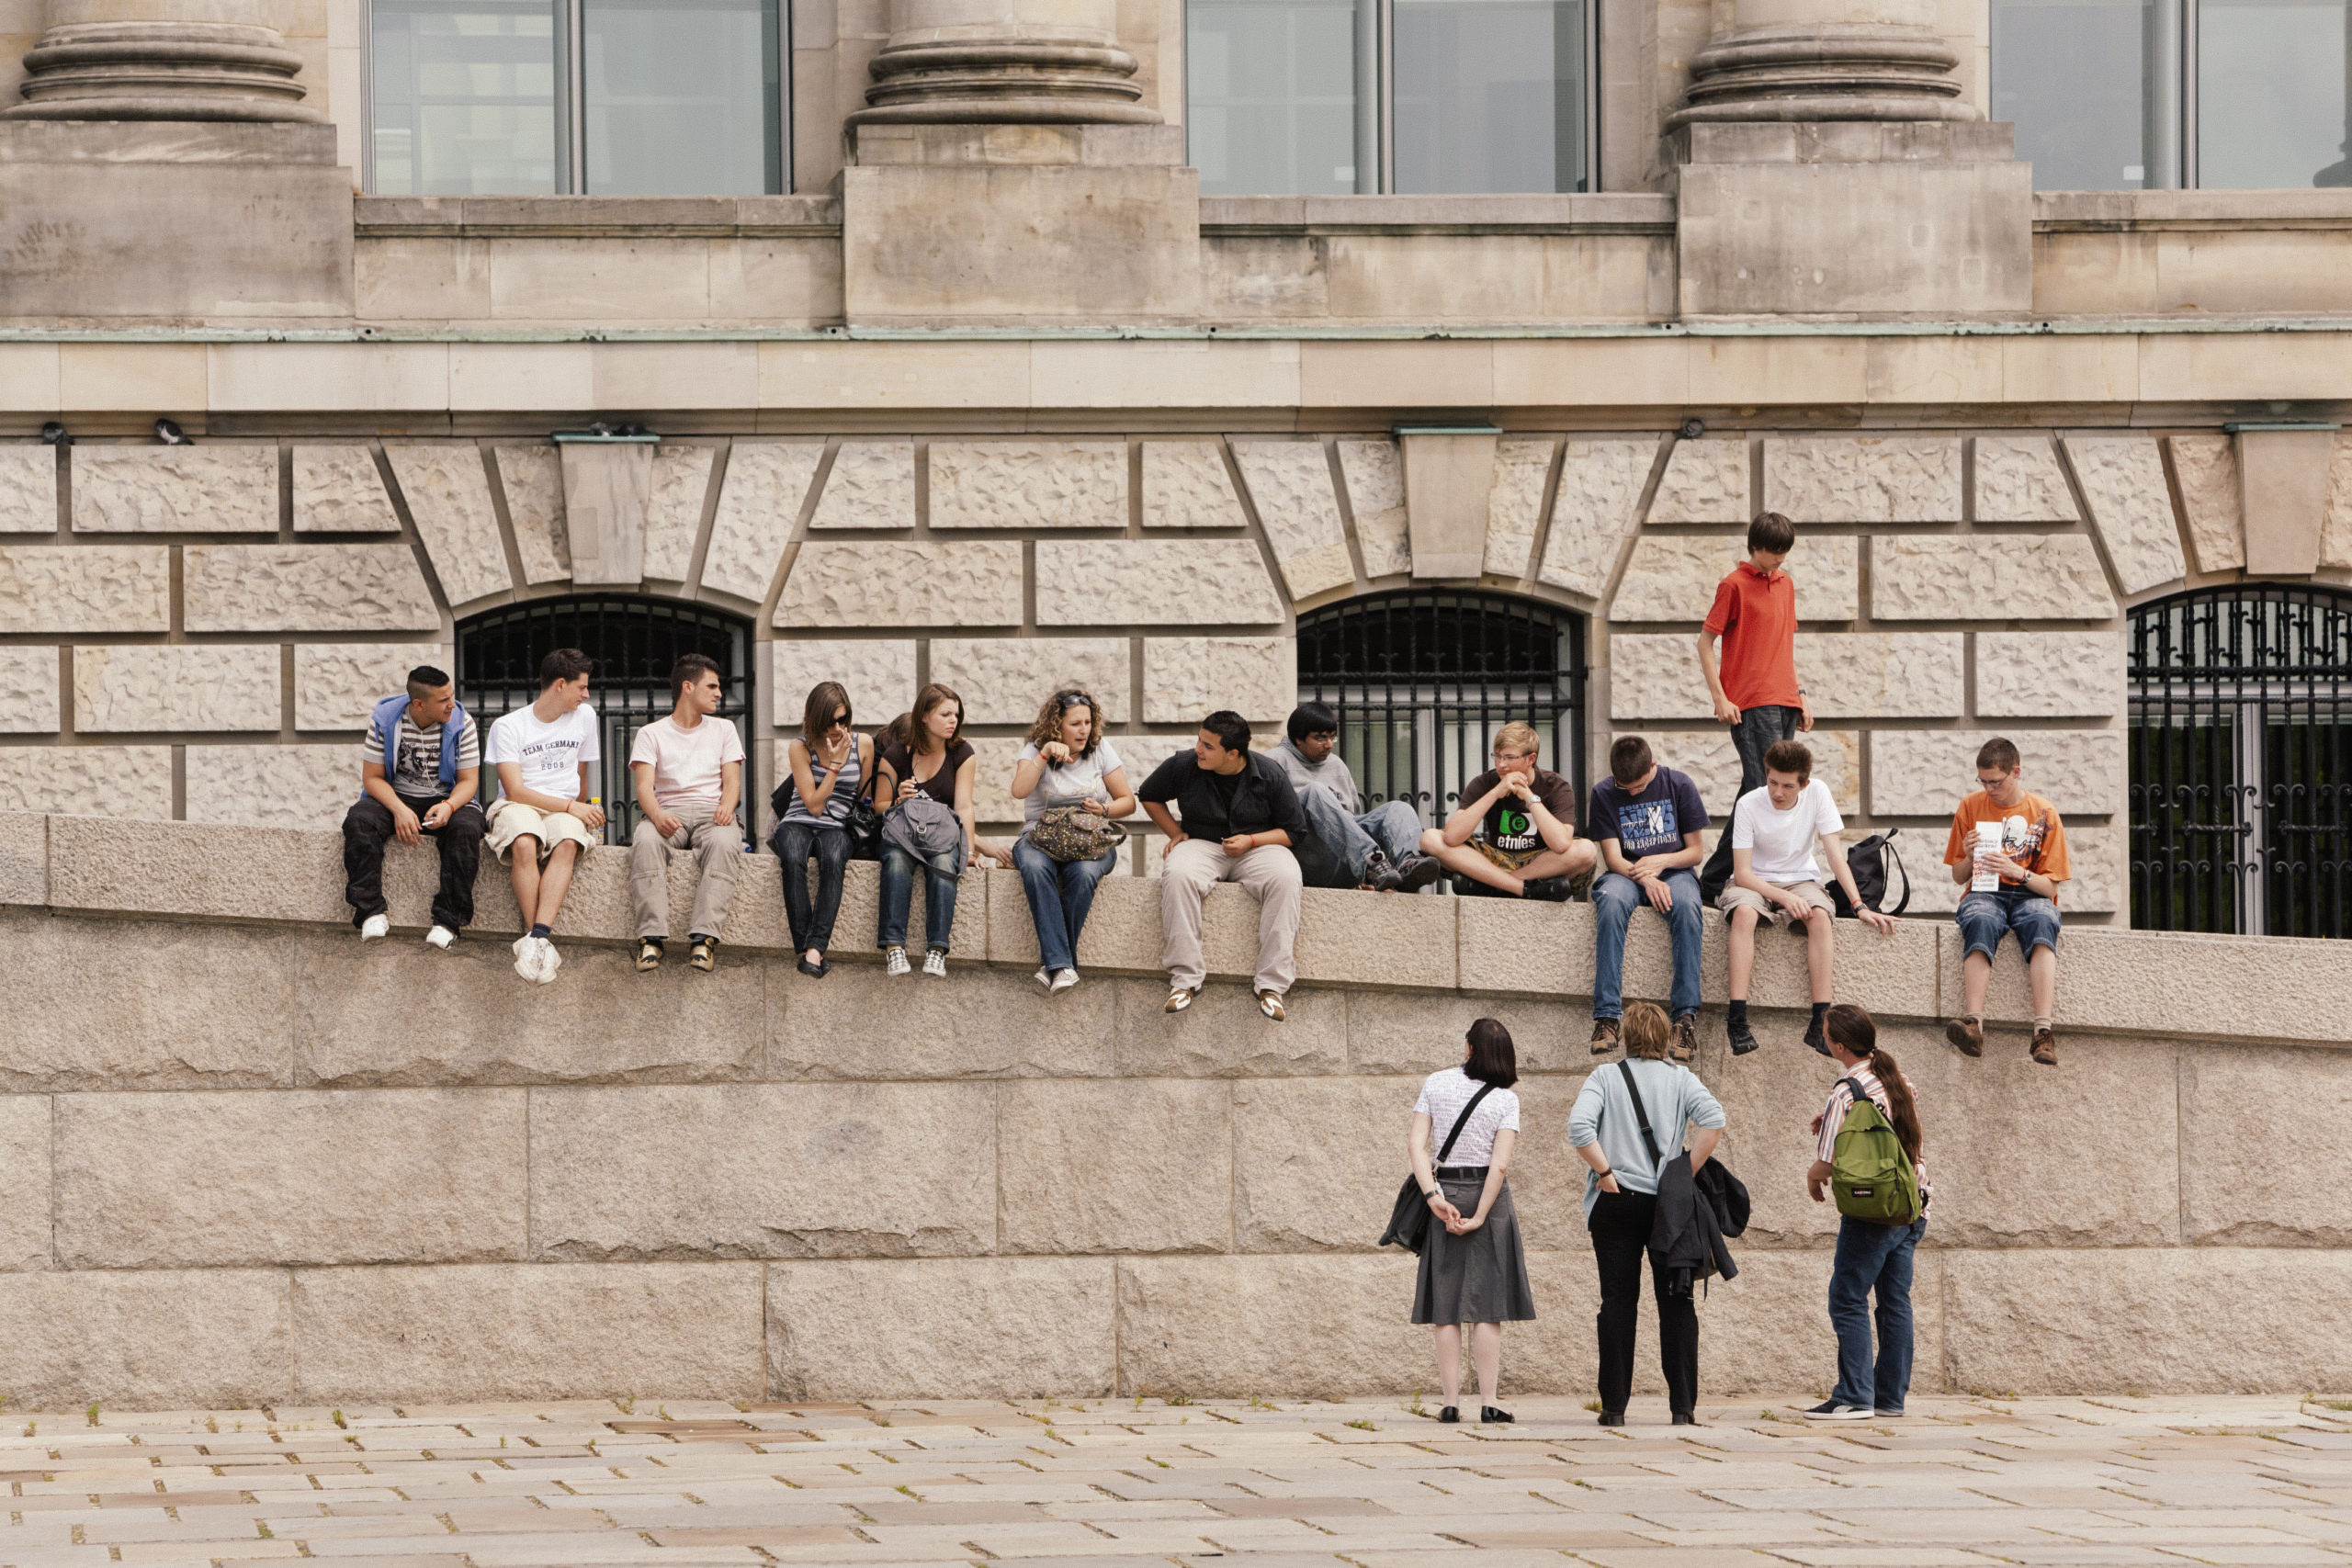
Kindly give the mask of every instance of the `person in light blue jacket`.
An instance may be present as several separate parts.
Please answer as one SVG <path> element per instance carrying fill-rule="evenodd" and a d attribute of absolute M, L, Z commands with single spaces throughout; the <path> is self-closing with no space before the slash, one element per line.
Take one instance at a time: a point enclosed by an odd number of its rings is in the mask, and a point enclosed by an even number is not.
<path fill-rule="evenodd" d="M 1566 1136 L 1589 1167 L 1584 1203 L 1600 1275 L 1601 1303 L 1598 1320 L 1600 1426 L 1623 1426 L 1632 1384 L 1642 1262 L 1656 1216 L 1658 1176 L 1664 1159 L 1688 1157 L 1694 1172 L 1711 1156 L 1726 1121 L 1721 1104 L 1690 1069 L 1667 1060 L 1671 1030 L 1666 1013 L 1652 1002 L 1626 1004 L 1622 1023 L 1626 1060 L 1597 1070 L 1587 1079 L 1570 1112 Z M 1664 1269 L 1653 1267 L 1653 1288 L 1659 1318 L 1662 1363 L 1674 1425 L 1696 1424 L 1698 1330 L 1695 1304 L 1688 1294 L 1671 1294 Z M 1685 1150 L 1686 1128 L 1697 1127 Z M 1644 1137 L 1644 1116 L 1653 1137 Z"/>

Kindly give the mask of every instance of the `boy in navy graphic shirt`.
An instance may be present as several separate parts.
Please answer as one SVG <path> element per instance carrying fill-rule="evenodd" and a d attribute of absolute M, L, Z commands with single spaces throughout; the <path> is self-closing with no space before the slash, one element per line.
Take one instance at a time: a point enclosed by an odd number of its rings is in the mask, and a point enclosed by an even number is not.
<path fill-rule="evenodd" d="M 1678 1062 L 1690 1062 L 1696 1051 L 1695 1020 L 1701 1001 L 1701 895 L 1695 870 L 1702 855 L 1700 831 L 1709 820 L 1697 788 L 1687 774 L 1657 763 L 1645 739 L 1621 737 L 1611 749 L 1611 778 L 1593 787 L 1587 821 L 1603 857 L 1604 871 L 1591 889 L 1597 922 L 1591 1052 L 1602 1055 L 1619 1044 L 1624 942 L 1634 909 L 1645 902 L 1668 921 L 1672 936 L 1673 975 L 1670 1007 L 1675 1031 L 1668 1055 Z"/>

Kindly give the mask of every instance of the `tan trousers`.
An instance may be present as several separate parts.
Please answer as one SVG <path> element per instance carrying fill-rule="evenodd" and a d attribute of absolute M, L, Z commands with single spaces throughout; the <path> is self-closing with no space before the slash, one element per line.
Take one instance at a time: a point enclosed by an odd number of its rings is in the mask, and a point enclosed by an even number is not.
<path fill-rule="evenodd" d="M 689 932 L 720 937 L 743 860 L 743 835 L 740 821 L 722 826 L 714 824 L 709 807 L 670 811 L 681 826 L 666 841 L 649 819 L 639 819 L 632 839 L 629 884 L 632 908 L 639 937 L 668 937 L 669 930 L 667 872 L 670 851 L 693 851 L 699 876 Z"/>
<path fill-rule="evenodd" d="M 1217 882 L 1237 882 L 1261 901 L 1260 937 L 1255 990 L 1285 994 L 1295 980 L 1294 945 L 1301 913 L 1302 874 L 1291 849 L 1275 845 L 1260 846 L 1238 857 L 1228 857 L 1216 841 L 1187 840 L 1168 853 L 1161 871 L 1162 961 L 1173 987 L 1198 988 L 1206 977 L 1201 934 L 1203 900 Z"/>

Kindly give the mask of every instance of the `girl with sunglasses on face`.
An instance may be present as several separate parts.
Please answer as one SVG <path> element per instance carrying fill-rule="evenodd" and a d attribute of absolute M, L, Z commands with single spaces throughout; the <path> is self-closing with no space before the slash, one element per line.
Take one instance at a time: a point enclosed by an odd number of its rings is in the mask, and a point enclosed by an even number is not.
<path fill-rule="evenodd" d="M 1017 761 L 1010 793 L 1024 804 L 1024 830 L 1012 851 L 1039 940 L 1042 963 L 1035 977 L 1050 992 L 1061 992 L 1079 983 L 1074 953 L 1101 879 L 1116 867 L 1118 853 L 1115 846 L 1097 858 L 1065 862 L 1050 857 L 1028 836 L 1049 808 L 1077 806 L 1114 819 L 1133 814 L 1136 804 L 1122 760 L 1104 734 L 1102 706 L 1084 691 L 1066 690 L 1050 697 L 1038 713 Z"/>
<path fill-rule="evenodd" d="M 783 798 L 771 844 L 780 861 L 787 919 L 800 972 L 818 978 L 831 971 L 826 955 L 842 897 L 850 847 L 847 825 L 852 805 L 875 770 L 873 739 L 854 734 L 853 709 L 843 686 L 826 681 L 811 689 L 805 703 L 801 731 L 787 745 L 788 779 L 777 793 Z M 813 857 L 819 870 L 813 904 L 808 890 L 808 863 Z"/>

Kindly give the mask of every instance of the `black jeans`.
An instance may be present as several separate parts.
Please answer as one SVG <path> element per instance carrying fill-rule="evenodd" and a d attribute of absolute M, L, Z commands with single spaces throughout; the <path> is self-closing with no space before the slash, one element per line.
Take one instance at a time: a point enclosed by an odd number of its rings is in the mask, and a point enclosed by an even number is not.
<path fill-rule="evenodd" d="M 441 877 L 430 909 L 435 922 L 456 932 L 470 923 L 474 914 L 474 886 L 486 825 L 480 803 L 469 800 L 441 828 L 423 829 L 437 844 Z M 348 811 L 342 826 L 347 902 L 352 908 L 355 927 L 389 909 L 380 884 L 385 846 L 396 837 L 392 812 L 373 796 L 364 795 Z M 414 797 L 402 795 L 399 798 L 421 818 L 446 796 Z"/>
<path fill-rule="evenodd" d="M 783 895 L 795 953 L 828 951 L 843 891 L 850 845 L 846 827 L 783 820 L 770 840 L 781 863 Z M 818 886 L 812 906 L 806 867 L 813 855 L 818 866 Z"/>
<path fill-rule="evenodd" d="M 1714 825 L 1724 829 L 1701 874 L 1701 881 L 1729 880 L 1732 851 L 1730 831 L 1732 811 L 1739 796 L 1762 786 L 1765 781 L 1764 753 L 1777 741 L 1797 739 L 1802 710 L 1796 706 L 1765 705 L 1742 709 L 1741 719 L 1728 729 L 1741 764 L 1741 780 L 1737 793 L 1714 819 Z"/>
<path fill-rule="evenodd" d="M 1599 1192 L 1589 1224 L 1599 1270 L 1601 1303 L 1598 1317 L 1600 1400 L 1604 1412 L 1623 1413 L 1630 1396 L 1634 1361 L 1641 1270 L 1657 1204 L 1652 1194 Z M 1693 1299 L 1669 1296 L 1664 1270 L 1652 1264 L 1653 1288 L 1660 1325 L 1661 1363 L 1673 1413 L 1687 1413 L 1695 1410 L 1698 1375 L 1698 1321 Z"/>

